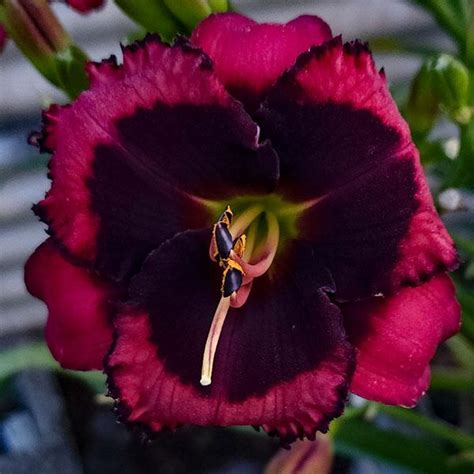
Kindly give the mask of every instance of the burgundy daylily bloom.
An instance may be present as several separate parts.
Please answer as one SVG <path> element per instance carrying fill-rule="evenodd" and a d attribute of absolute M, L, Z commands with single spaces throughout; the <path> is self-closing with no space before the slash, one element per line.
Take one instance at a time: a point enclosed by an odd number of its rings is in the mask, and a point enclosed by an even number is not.
<path fill-rule="evenodd" d="M 113 59 L 87 66 L 92 85 L 71 106 L 51 108 L 45 113 L 41 149 L 51 152 L 51 189 L 34 210 L 48 225 L 52 239 L 32 257 L 26 268 L 29 291 L 46 301 L 50 310 L 48 342 L 55 356 L 65 367 L 96 368 L 114 328 L 114 341 L 103 365 L 122 420 L 155 431 L 185 424 L 256 425 L 289 441 L 326 430 L 330 421 L 342 412 L 348 391 L 391 404 L 414 405 L 428 387 L 430 360 L 439 344 L 459 329 L 459 310 L 448 272 L 457 266 L 456 250 L 435 210 L 411 136 L 388 91 L 384 75 L 376 69 L 368 48 L 359 42 L 343 44 L 340 38 L 331 39 L 330 29 L 320 18 L 303 16 L 285 25 L 259 25 L 235 13 L 211 16 L 196 28 L 191 43 L 181 39 L 171 48 L 153 36 L 124 50 L 123 66 Z M 73 335 L 76 323 L 94 332 L 97 320 L 97 358 L 75 360 L 96 343 Z M 68 298 L 79 300 L 91 294 L 91 308 L 68 304 Z M 125 299 L 117 295 L 118 288 L 128 288 Z M 50 270 L 48 260 L 57 264 Z"/>

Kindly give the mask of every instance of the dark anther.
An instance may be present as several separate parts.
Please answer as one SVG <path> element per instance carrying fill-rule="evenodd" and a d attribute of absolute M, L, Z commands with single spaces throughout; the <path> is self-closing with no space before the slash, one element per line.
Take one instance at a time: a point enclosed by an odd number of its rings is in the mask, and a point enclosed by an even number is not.
<path fill-rule="evenodd" d="M 224 222 L 219 222 L 214 225 L 213 234 L 214 242 L 217 253 L 213 256 L 217 260 L 225 260 L 229 258 L 230 253 L 233 248 L 234 244 L 231 234 L 228 228 L 228 225 Z"/>
<path fill-rule="evenodd" d="M 226 210 L 221 214 L 218 220 L 218 224 L 220 222 L 227 224 L 227 226 L 230 226 L 232 222 L 233 214 L 232 210 L 231 210 L 230 206 L 227 206 Z"/>
<path fill-rule="evenodd" d="M 222 287 L 221 289 L 223 297 L 229 297 L 235 292 L 239 290 L 242 284 L 243 280 L 243 271 L 241 267 L 235 262 L 229 259 L 228 264 L 223 273 Z"/>

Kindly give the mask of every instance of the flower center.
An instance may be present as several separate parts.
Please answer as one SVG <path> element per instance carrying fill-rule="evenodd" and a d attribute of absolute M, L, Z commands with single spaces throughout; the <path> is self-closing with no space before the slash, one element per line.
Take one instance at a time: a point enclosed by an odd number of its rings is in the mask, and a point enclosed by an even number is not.
<path fill-rule="evenodd" d="M 280 228 L 277 218 L 273 212 L 266 210 L 262 204 L 251 205 L 235 218 L 229 205 L 225 210 L 214 225 L 209 250 L 210 258 L 222 268 L 221 298 L 216 309 L 207 338 L 203 356 L 200 385 L 206 386 L 211 384 L 214 358 L 225 319 L 230 308 L 239 308 L 245 304 L 249 296 L 254 279 L 263 275 L 269 270 L 277 252 L 280 239 Z"/>

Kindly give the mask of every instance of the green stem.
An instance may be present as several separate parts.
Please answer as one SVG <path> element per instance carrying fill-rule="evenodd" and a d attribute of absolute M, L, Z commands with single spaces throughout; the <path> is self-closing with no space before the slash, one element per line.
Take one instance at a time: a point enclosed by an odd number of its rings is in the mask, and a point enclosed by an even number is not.
<path fill-rule="evenodd" d="M 466 32 L 465 55 L 465 61 L 468 67 L 474 67 L 474 0 L 470 0 L 469 19 L 467 25 Z"/>
<path fill-rule="evenodd" d="M 442 421 L 428 418 L 414 411 L 398 407 L 382 405 L 378 405 L 379 412 L 390 416 L 417 428 L 438 438 L 450 442 L 462 450 L 474 449 L 474 436 L 464 433 L 458 429 Z"/>

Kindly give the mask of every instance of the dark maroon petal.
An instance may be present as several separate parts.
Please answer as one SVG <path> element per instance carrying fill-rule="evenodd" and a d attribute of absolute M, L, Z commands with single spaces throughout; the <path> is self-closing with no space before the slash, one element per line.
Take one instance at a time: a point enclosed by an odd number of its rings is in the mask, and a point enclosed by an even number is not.
<path fill-rule="evenodd" d="M 201 199 L 223 198 L 240 193 L 261 193 L 273 190 L 278 174 L 278 163 L 272 147 L 258 144 L 258 128 L 239 103 L 231 97 L 217 80 L 207 57 L 182 42 L 170 48 L 154 37 L 148 37 L 146 41 L 124 49 L 124 66 L 117 66 L 114 61 L 88 65 L 92 88 L 83 94 L 70 106 L 62 108 L 55 106 L 45 113 L 42 148 L 54 152 L 50 167 L 53 181 L 51 190 L 37 208 L 37 213 L 47 222 L 54 237 L 75 257 L 114 278 L 121 279 L 138 269 L 144 257 L 164 240 L 185 229 L 208 225 L 208 212 Z"/>
<path fill-rule="evenodd" d="M 104 4 L 104 0 L 66 0 L 66 2 L 69 6 L 82 13 L 86 13 L 90 11 L 91 10 L 99 8 Z"/>
<path fill-rule="evenodd" d="M 389 404 L 413 406 L 429 387 L 429 364 L 439 344 L 457 332 L 460 327 L 460 307 L 456 300 L 454 285 L 448 276 L 443 274 L 416 288 L 404 288 L 395 296 L 388 298 L 377 297 L 358 303 L 351 303 L 343 306 L 346 327 L 351 341 L 356 346 L 357 356 L 357 366 L 350 390 L 365 398 Z"/>
<path fill-rule="evenodd" d="M 232 94 L 253 110 L 268 89 L 284 71 L 293 64 L 298 55 L 312 46 L 321 44 L 332 37 L 330 28 L 323 20 L 316 16 L 301 16 L 285 24 L 259 24 L 247 17 L 234 13 L 227 13 L 208 17 L 193 31 L 192 42 L 200 47 L 214 60 L 217 75 Z"/>
<path fill-rule="evenodd" d="M 70 264 L 60 254 L 50 238 L 36 249 L 25 266 L 25 281 L 29 292 L 46 303 L 48 310 L 48 318 L 45 332 L 47 344 L 56 360 L 65 368 L 77 370 L 87 370 L 102 369 L 103 358 L 109 349 L 112 342 L 112 325 L 111 318 L 113 311 L 112 301 L 116 299 L 120 292 L 118 288 L 88 271 Z"/>
<path fill-rule="evenodd" d="M 208 230 L 187 232 L 174 237 L 151 254 L 140 273 L 132 281 L 129 305 L 124 308 L 116 323 L 117 335 L 115 346 L 107 362 L 109 381 L 127 421 L 147 426 L 153 431 L 182 424 L 214 425 L 261 425 L 269 432 L 276 432 L 287 441 L 303 435 L 312 436 L 316 430 L 326 430 L 330 420 L 341 413 L 352 368 L 352 350 L 345 340 L 339 309 L 331 303 L 321 287 L 330 288 L 331 282 L 323 275 L 317 282 L 309 269 L 314 265 L 309 250 L 295 243 L 289 255 L 280 261 L 271 277 L 262 277 L 255 280 L 247 303 L 239 309 L 231 309 L 224 324 L 215 359 L 212 384 L 206 388 L 199 385 L 203 352 L 211 322 L 220 297 L 221 269 L 209 259 L 208 245 L 211 235 Z"/>
<path fill-rule="evenodd" d="M 259 113 L 263 132 L 273 141 L 281 160 L 281 190 L 298 201 L 318 198 L 351 181 L 385 161 L 393 161 L 411 145 L 409 128 L 400 115 L 388 90 L 384 74 L 377 71 L 370 52 L 365 45 L 358 42 L 343 45 L 340 36 L 301 55 L 292 69 L 282 75 L 278 82 L 271 90 Z"/>
<path fill-rule="evenodd" d="M 354 299 L 382 293 L 395 293 L 402 284 L 418 285 L 434 273 L 454 268 L 458 262 L 453 243 L 436 213 L 416 149 L 412 143 L 408 127 L 401 117 L 389 93 L 383 73 L 377 71 L 367 47 L 357 43 L 343 45 L 339 37 L 302 55 L 292 70 L 283 75 L 260 110 L 262 132 L 270 138 L 280 157 L 281 175 L 279 191 L 290 199 L 307 202 L 308 208 L 300 222 L 301 237 L 313 243 L 318 259 L 330 269 L 336 283 L 338 299 Z"/>

